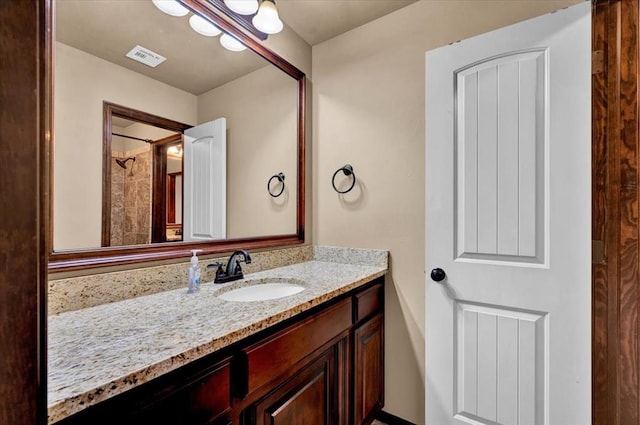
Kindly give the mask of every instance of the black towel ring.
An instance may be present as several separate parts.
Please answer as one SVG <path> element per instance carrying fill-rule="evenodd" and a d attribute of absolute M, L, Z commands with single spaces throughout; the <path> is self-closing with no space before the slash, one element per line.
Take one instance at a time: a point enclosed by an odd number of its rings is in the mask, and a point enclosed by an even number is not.
<path fill-rule="evenodd" d="M 335 171 L 332 178 L 332 185 L 335 191 L 340 194 L 344 194 L 352 190 L 356 183 L 356 176 L 353 170 L 353 167 L 349 164 L 347 164 Z M 335 179 L 337 175 L 341 170 L 345 176 L 352 176 L 352 182 L 348 189 L 342 191 L 338 190 L 335 184 Z"/>
<path fill-rule="evenodd" d="M 282 172 L 279 173 L 274 175 L 269 179 L 267 184 L 267 188 L 269 195 L 275 198 L 275 197 L 279 197 L 283 192 L 285 188 L 285 182 L 284 184 L 285 176 Z M 271 183 L 274 179 L 277 179 L 281 184 L 282 182 L 281 189 L 276 195 L 272 192 L 270 187 Z"/>

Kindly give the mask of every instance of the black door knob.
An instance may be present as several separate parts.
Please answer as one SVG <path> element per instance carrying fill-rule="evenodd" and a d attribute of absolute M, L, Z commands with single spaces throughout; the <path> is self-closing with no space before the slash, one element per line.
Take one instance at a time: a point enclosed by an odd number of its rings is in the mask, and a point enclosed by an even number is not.
<path fill-rule="evenodd" d="M 438 282 L 442 281 L 446 278 L 446 274 L 444 270 L 440 268 L 434 268 L 431 272 L 430 276 L 433 281 Z"/>

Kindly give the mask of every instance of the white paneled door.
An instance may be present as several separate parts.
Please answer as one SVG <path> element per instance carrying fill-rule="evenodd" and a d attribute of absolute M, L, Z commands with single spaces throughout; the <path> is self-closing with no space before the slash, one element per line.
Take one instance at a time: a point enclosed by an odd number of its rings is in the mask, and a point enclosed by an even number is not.
<path fill-rule="evenodd" d="M 184 134 L 184 199 L 183 240 L 187 241 L 210 240 L 226 239 L 226 165 L 227 161 L 226 130 L 226 118 L 219 118 L 215 120 L 204 123 L 186 130 Z"/>
<path fill-rule="evenodd" d="M 474 424 L 527 425 L 587 425 L 591 423 L 591 276 L 590 272 L 591 180 L 590 2 L 584 3 L 426 53 L 426 425 Z"/>

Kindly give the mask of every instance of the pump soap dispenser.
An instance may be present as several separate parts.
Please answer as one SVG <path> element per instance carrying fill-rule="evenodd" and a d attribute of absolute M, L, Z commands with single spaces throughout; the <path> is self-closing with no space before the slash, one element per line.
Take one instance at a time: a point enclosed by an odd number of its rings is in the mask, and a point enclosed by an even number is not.
<path fill-rule="evenodd" d="M 202 252 L 202 249 L 196 249 L 192 250 L 191 249 L 192 255 L 190 262 L 190 266 L 188 272 L 187 293 L 194 293 L 200 291 L 200 286 L 201 272 L 197 255 L 198 252 Z"/>

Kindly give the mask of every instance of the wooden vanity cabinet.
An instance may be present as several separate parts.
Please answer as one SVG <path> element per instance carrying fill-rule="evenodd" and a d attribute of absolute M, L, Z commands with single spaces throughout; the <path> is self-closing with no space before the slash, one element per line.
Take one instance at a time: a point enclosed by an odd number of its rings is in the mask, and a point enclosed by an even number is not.
<path fill-rule="evenodd" d="M 383 405 L 384 379 L 384 348 L 383 319 L 384 305 L 383 276 L 372 282 L 226 348 L 112 398 L 85 409 L 61 421 L 59 425 L 93 424 L 232 425 L 291 425 L 301 423 L 309 425 L 368 425 Z"/>

